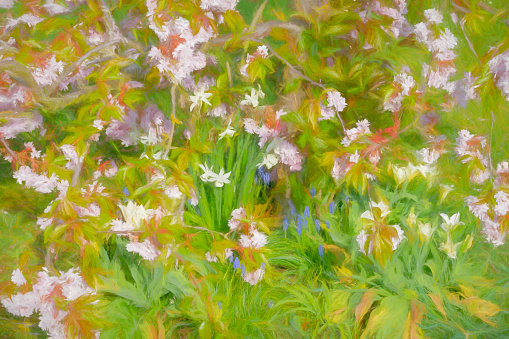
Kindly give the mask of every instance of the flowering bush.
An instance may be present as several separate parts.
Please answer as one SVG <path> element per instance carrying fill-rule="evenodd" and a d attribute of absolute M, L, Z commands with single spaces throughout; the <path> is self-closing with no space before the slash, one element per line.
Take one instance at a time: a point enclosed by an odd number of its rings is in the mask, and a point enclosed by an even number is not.
<path fill-rule="evenodd" d="M 0 91 L 1 213 L 0 330 L 2 337 L 28 338 L 36 335 L 54 338 L 267 337 L 430 338 L 469 337 L 504 338 L 509 336 L 508 296 L 509 160 L 505 128 L 509 115 L 509 14 L 505 1 L 346 0 L 266 1 L 231 0 L 133 1 L 28 1 L 0 0 Z"/>

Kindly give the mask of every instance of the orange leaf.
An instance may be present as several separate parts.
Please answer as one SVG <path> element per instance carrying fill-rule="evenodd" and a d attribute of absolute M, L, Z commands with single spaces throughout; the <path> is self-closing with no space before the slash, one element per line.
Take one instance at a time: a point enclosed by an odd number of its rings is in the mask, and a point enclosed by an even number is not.
<path fill-rule="evenodd" d="M 372 290 L 370 290 L 363 294 L 363 295 L 360 302 L 357 306 L 355 310 L 355 314 L 356 322 L 358 325 L 367 312 L 368 312 L 372 305 L 375 300 L 374 296 L 378 295 Z"/>

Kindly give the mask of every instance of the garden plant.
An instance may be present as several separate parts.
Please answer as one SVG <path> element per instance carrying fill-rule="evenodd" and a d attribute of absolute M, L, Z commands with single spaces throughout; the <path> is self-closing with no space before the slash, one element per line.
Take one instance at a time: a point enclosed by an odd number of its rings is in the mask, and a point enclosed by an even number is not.
<path fill-rule="evenodd" d="M 499 0 L 0 0 L 0 338 L 509 338 L 509 133 L 509 2 Z"/>

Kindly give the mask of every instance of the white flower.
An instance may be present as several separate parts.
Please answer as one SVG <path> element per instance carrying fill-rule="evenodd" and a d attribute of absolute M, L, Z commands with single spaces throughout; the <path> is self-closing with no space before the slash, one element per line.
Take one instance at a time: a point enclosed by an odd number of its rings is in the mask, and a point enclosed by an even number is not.
<path fill-rule="evenodd" d="M 245 275 L 244 280 L 253 286 L 257 284 L 257 282 L 261 280 L 262 279 L 264 274 L 264 270 L 260 268 L 254 271 L 250 272 Z"/>
<path fill-rule="evenodd" d="M 198 90 L 199 91 L 194 93 L 195 95 L 190 97 L 192 104 L 190 108 L 190 111 L 192 111 L 194 107 L 198 105 L 200 109 L 203 102 L 210 106 L 211 106 L 211 103 L 207 99 L 213 95 L 211 93 L 207 93 L 205 92 L 203 87 L 202 87 Z"/>
<path fill-rule="evenodd" d="M 364 254 L 366 254 L 365 249 L 365 244 L 368 238 L 368 234 L 363 230 L 357 235 L 356 240 L 358 244 L 360 249 L 358 250 Z"/>
<path fill-rule="evenodd" d="M 242 105 L 240 106 L 248 105 L 252 105 L 253 107 L 257 107 L 259 103 L 258 98 L 258 92 L 254 89 L 252 89 L 250 95 L 246 94 L 245 95 L 245 100 L 242 100 L 240 104 Z"/>
<path fill-rule="evenodd" d="M 456 257 L 457 247 L 462 243 L 453 243 L 449 235 L 447 237 L 447 242 L 445 243 L 441 243 L 439 249 L 445 252 L 450 258 L 455 259 L 456 259 Z"/>
<path fill-rule="evenodd" d="M 18 286 L 21 286 L 27 283 L 27 281 L 24 276 L 21 270 L 19 269 L 15 269 L 12 273 L 11 277 L 11 281 Z"/>
<path fill-rule="evenodd" d="M 443 19 L 443 15 L 437 10 L 433 8 L 424 11 L 424 15 L 425 17 L 428 21 L 430 23 L 440 24 L 441 23 Z"/>
<path fill-rule="evenodd" d="M 232 136 L 235 134 L 235 130 L 231 127 L 231 118 L 228 125 L 228 126 L 226 130 L 220 134 L 219 135 L 219 140 L 220 140 L 227 135 L 231 137 Z"/>
<path fill-rule="evenodd" d="M 213 181 L 212 179 L 215 175 L 215 173 L 213 171 L 213 167 L 211 167 L 209 168 L 205 162 L 202 166 L 201 163 L 199 166 L 204 172 L 200 177 L 201 180 L 205 182 L 209 182 Z"/>
<path fill-rule="evenodd" d="M 119 206 L 123 215 L 125 222 L 136 229 L 140 227 L 142 220 L 146 220 L 150 214 L 147 212 L 153 212 L 150 210 L 145 210 L 144 206 L 133 203 L 133 201 L 129 201 L 127 206 L 121 205 Z"/>
<path fill-rule="evenodd" d="M 337 112 L 341 112 L 346 108 L 347 104 L 345 99 L 340 92 L 336 91 L 331 91 L 327 93 L 327 100 L 328 104 L 327 107 L 333 107 L 336 111 Z"/>
<path fill-rule="evenodd" d="M 463 225 L 464 223 L 459 221 L 460 217 L 460 213 L 458 212 L 450 217 L 443 213 L 440 214 L 444 221 L 441 226 L 447 232 L 448 232 L 453 229 L 457 226 L 459 225 Z"/>
<path fill-rule="evenodd" d="M 126 245 L 126 247 L 127 251 L 137 253 L 145 259 L 150 261 L 154 261 L 161 253 L 157 247 L 155 246 L 151 240 L 147 238 L 143 243 L 136 242 L 132 242 Z"/>
<path fill-rule="evenodd" d="M 350 155 L 349 160 L 350 162 L 354 163 L 358 163 L 360 156 L 358 150 L 356 150 L 355 154 Z"/>
<path fill-rule="evenodd" d="M 267 236 L 263 233 L 260 232 L 256 230 L 251 230 L 250 235 L 251 233 L 251 240 L 250 238 L 251 243 L 251 247 L 255 249 L 258 249 L 266 245 L 267 243 Z"/>
<path fill-rule="evenodd" d="M 406 237 L 404 236 L 404 232 L 399 225 L 389 225 L 397 230 L 397 237 L 393 237 L 391 240 L 393 245 L 392 250 L 395 251 L 399 245 Z"/>
<path fill-rule="evenodd" d="M 217 175 L 216 173 L 212 171 L 214 167 L 208 168 L 208 167 L 206 163 L 203 165 L 199 165 L 199 166 L 204 172 L 200 177 L 202 181 L 207 182 L 215 182 L 215 186 L 218 187 L 223 187 L 225 183 L 226 184 L 231 182 L 228 179 L 231 173 L 232 172 L 225 173 L 223 167 Z"/>
<path fill-rule="evenodd" d="M 7 298 L 2 300 L 2 305 L 6 308 L 8 312 L 17 316 L 28 317 L 37 309 L 39 301 L 38 295 L 34 292 L 29 292 L 25 294 L 18 293 Z"/>
<path fill-rule="evenodd" d="M 218 260 L 217 256 L 213 255 L 209 252 L 208 251 L 205 255 L 207 261 L 210 262 L 217 262 Z"/>
<path fill-rule="evenodd" d="M 278 159 L 275 155 L 271 154 L 264 154 L 262 162 L 258 164 L 258 167 L 264 166 L 269 170 L 273 167 L 277 165 L 278 161 Z"/>
<path fill-rule="evenodd" d="M 180 200 L 183 196 L 183 195 L 178 186 L 177 185 L 173 185 L 167 187 L 164 192 L 170 199 Z"/>
<path fill-rule="evenodd" d="M 216 175 L 215 180 L 215 186 L 218 187 L 223 187 L 225 183 L 226 184 L 231 182 L 228 179 L 231 173 L 232 172 L 225 173 L 223 168 L 221 168 L 220 173 Z"/>
<path fill-rule="evenodd" d="M 419 232 L 423 237 L 425 240 L 426 241 L 430 239 L 436 227 L 434 228 L 431 227 L 430 223 L 423 224 L 420 220 L 418 223 L 418 228 Z"/>

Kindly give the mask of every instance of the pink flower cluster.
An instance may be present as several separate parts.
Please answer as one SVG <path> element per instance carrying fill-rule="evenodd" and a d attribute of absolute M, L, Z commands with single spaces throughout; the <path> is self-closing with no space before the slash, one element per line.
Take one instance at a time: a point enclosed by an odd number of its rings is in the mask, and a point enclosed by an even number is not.
<path fill-rule="evenodd" d="M 24 294 L 18 293 L 2 300 L 2 305 L 11 313 L 17 316 L 27 317 L 31 316 L 34 312 L 39 312 L 39 327 L 47 332 L 51 338 L 67 338 L 67 330 L 65 326 L 62 322 L 69 312 L 58 308 L 55 303 L 55 298 L 63 298 L 69 301 L 75 300 L 84 295 L 92 295 L 96 294 L 95 290 L 89 287 L 77 269 L 71 269 L 66 272 L 60 272 L 60 277 L 50 277 L 47 269 L 43 267 L 43 271 L 39 272 L 37 281 L 32 287 L 32 291 L 28 292 Z M 18 287 L 27 283 L 21 271 L 17 272 L 13 272 L 12 280 Z"/>

